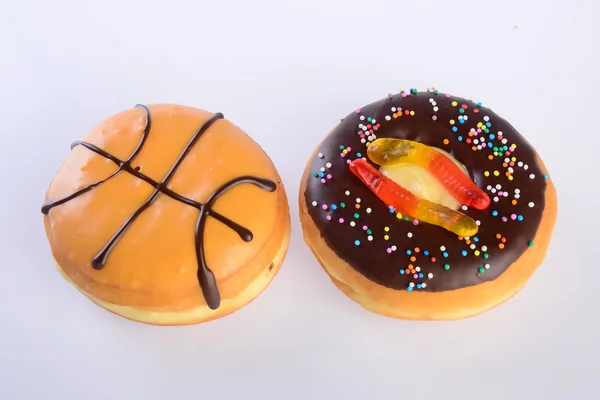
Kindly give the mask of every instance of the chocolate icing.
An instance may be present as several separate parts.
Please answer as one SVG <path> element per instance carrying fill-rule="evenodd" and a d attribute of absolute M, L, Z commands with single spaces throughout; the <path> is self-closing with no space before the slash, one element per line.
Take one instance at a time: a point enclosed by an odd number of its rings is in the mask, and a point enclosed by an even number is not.
<path fill-rule="evenodd" d="M 427 284 L 420 291 L 439 292 L 467 287 L 496 279 L 532 245 L 544 212 L 546 183 L 534 149 L 509 123 L 487 108 L 468 100 L 431 91 L 424 92 L 412 91 L 389 96 L 352 113 L 342 120 L 320 145 L 316 152 L 320 154 L 310 161 L 310 173 L 331 174 L 331 178 L 309 175 L 304 197 L 311 217 L 327 245 L 343 260 L 368 279 L 389 288 L 413 291 L 411 284 Z M 492 198 L 499 197 L 499 202 L 492 201 L 488 208 L 481 211 L 470 209 L 462 212 L 480 222 L 479 233 L 471 241 L 475 249 L 452 233 L 436 226 L 399 219 L 348 169 L 347 161 L 357 158 L 357 152 L 366 159 L 366 144 L 361 143 L 361 132 L 368 143 L 370 135 L 413 140 L 445 150 L 464 165 L 473 181 Z M 485 138 L 487 146 L 473 152 L 472 147 L 476 143 L 466 144 L 470 128 L 477 129 L 478 122 L 490 123 L 489 133 L 481 132 L 470 140 Z M 507 141 L 506 146 L 517 145 L 513 153 L 488 159 L 495 146 L 505 146 L 497 139 L 499 131 Z M 399 272 L 409 264 L 419 266 L 422 276 Z M 507 178 L 508 167 L 503 165 L 505 158 L 516 157 L 512 172 L 513 180 Z M 499 190 L 509 192 L 508 198 L 490 192 L 488 185 L 495 187 L 498 183 L 503 187 Z M 402 108 L 400 117 L 393 117 L 392 107 Z M 517 205 L 511 204 L 516 189 L 520 189 Z M 497 234 L 505 238 L 504 248 L 500 249 Z M 367 240 L 363 225 L 372 233 L 372 241 Z M 343 158 L 341 146 L 352 148 Z M 360 209 L 355 208 L 356 198 L 360 198 Z M 523 162 L 528 168 L 518 167 L 517 162 Z M 388 252 L 392 244 L 397 247 L 396 251 Z M 356 227 L 349 226 L 349 221 L 355 221 Z M 448 145 L 443 144 L 444 139 L 450 140 Z M 417 257 L 413 263 L 409 258 L 413 256 Z M 458 120 L 462 114 L 463 124 Z M 368 206 L 371 213 L 364 212 Z M 433 101 L 438 110 L 434 111 Z M 389 240 L 383 238 L 387 233 Z"/>
<path fill-rule="evenodd" d="M 107 178 L 96 183 L 86 186 L 63 198 L 45 203 L 40 210 L 47 216 L 51 209 L 67 202 L 89 191 L 114 177 L 121 171 L 125 171 L 150 184 L 155 190 L 148 198 L 126 221 L 92 260 L 92 267 L 98 271 L 104 268 L 111 251 L 128 228 L 142 212 L 149 207 L 160 193 L 200 210 L 195 227 L 195 245 L 198 264 L 197 277 L 205 299 L 209 307 L 214 310 L 220 306 L 220 295 L 214 275 L 207 265 L 204 252 L 204 229 L 207 217 L 211 216 L 237 233 L 243 241 L 249 242 L 254 238 L 251 231 L 213 210 L 213 206 L 219 197 L 235 186 L 247 183 L 252 184 L 266 191 L 272 192 L 276 190 L 277 184 L 271 180 L 250 176 L 241 176 L 231 180 L 220 187 L 212 194 L 204 204 L 182 196 L 167 188 L 168 184 L 191 149 L 205 132 L 218 120 L 224 118 L 223 113 L 216 113 L 197 130 L 170 169 L 162 182 L 157 182 L 140 172 L 138 167 L 132 168 L 131 164 L 143 147 L 151 129 L 151 115 L 149 109 L 143 105 L 136 105 L 145 111 L 146 117 L 146 124 L 139 143 L 127 160 L 123 161 L 92 144 L 80 141 L 76 141 L 71 145 L 71 149 L 80 145 L 99 155 L 112 161 L 118 166 L 117 170 Z"/>

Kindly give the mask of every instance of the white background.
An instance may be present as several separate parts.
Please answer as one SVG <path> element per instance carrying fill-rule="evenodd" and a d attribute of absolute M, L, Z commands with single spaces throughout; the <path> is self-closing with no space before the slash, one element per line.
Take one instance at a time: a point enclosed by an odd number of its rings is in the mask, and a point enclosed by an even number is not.
<path fill-rule="evenodd" d="M 0 0 L 0 399 L 459 399 L 598 399 L 600 263 L 598 240 L 599 82 L 600 4 L 597 0 L 545 1 L 510 0 L 280 1 L 54 0 L 50 1 Z M 312 150 L 339 119 L 358 107 L 402 89 L 431 87 L 482 101 L 514 124 L 539 150 L 555 182 L 559 197 L 559 218 L 547 259 L 523 291 L 504 305 L 476 318 L 455 322 L 411 322 L 388 319 L 366 312 L 335 289 L 301 240 L 297 200 L 300 175 Z M 138 103 L 174 102 L 222 112 L 264 146 L 281 172 L 290 199 L 293 225 L 291 246 L 284 267 L 265 292 L 246 308 L 224 319 L 192 327 L 160 328 L 129 322 L 95 306 L 64 281 L 53 268 L 39 209 L 51 178 L 69 151 L 69 144 L 107 116 Z"/>

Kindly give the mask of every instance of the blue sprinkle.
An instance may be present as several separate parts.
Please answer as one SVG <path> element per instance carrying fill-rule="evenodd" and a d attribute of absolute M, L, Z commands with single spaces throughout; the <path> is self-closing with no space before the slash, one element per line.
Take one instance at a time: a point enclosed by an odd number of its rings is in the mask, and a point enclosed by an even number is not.
<path fill-rule="evenodd" d="M 549 177 L 549 175 L 547 174 L 545 174 L 543 175 L 544 179 L 548 179 Z"/>
<path fill-rule="evenodd" d="M 333 204 L 332 206 L 331 204 L 331 209 L 334 210 L 338 209 L 337 208 L 337 205 Z"/>
<path fill-rule="evenodd" d="M 483 105 L 481 104 L 483 103 L 479 102 L 478 101 L 477 106 L 481 107 Z"/>
<path fill-rule="evenodd" d="M 496 137 L 495 136 L 494 134 L 489 134 L 489 139 L 492 140 Z"/>
<path fill-rule="evenodd" d="M 464 250 L 461 252 L 462 256 L 467 256 L 467 251 Z"/>
<path fill-rule="evenodd" d="M 320 172 L 319 175 L 321 178 L 325 176 L 326 175 L 322 172 Z"/>
<path fill-rule="evenodd" d="M 458 136 L 458 141 L 462 141 L 463 139 L 463 137 L 462 136 Z"/>
<path fill-rule="evenodd" d="M 419 278 L 423 278 L 424 277 L 423 273 L 420 273 L 418 274 Z"/>
<path fill-rule="evenodd" d="M 419 289 L 421 289 L 422 285 L 420 283 L 415 286 Z"/>
<path fill-rule="evenodd" d="M 355 240 L 355 242 L 354 242 L 356 246 L 360 245 L 360 241 L 359 240 Z"/>
<path fill-rule="evenodd" d="M 525 218 L 521 215 L 518 215 L 517 219 L 520 221 L 521 221 Z"/>
<path fill-rule="evenodd" d="M 408 286 L 407 289 L 408 292 L 410 292 L 414 289 L 410 286 Z"/>
<path fill-rule="evenodd" d="M 479 238 L 478 237 L 474 237 L 473 239 L 475 243 L 476 241 L 476 244 L 479 240 Z"/>
<path fill-rule="evenodd" d="M 406 254 L 409 255 L 412 253 L 411 250 L 406 250 Z"/>
<path fill-rule="evenodd" d="M 426 250 L 422 253 L 426 256 L 430 255 L 429 254 L 429 251 L 427 250 Z"/>
<path fill-rule="evenodd" d="M 463 119 L 459 119 L 459 123 L 462 124 L 464 124 L 464 120 Z"/>
<path fill-rule="evenodd" d="M 360 157 L 358 158 L 362 157 L 362 154 L 360 153 L 355 154 L 358 156 L 356 157 Z"/>
<path fill-rule="evenodd" d="M 394 208 L 389 208 L 390 213 L 394 214 L 393 213 L 395 212 Z"/>
<path fill-rule="evenodd" d="M 401 275 L 405 274 L 405 271 L 402 269 L 399 271 Z"/>
<path fill-rule="evenodd" d="M 487 122 L 486 125 L 488 128 L 491 127 L 492 124 L 489 122 Z"/>
<path fill-rule="evenodd" d="M 492 210 L 492 215 L 494 216 L 498 216 L 498 211 L 494 210 L 493 212 Z"/>
<path fill-rule="evenodd" d="M 446 257 L 448 257 L 448 253 L 447 252 L 443 252 L 443 256 Z"/>
<path fill-rule="evenodd" d="M 455 132 L 457 132 L 458 129 L 455 125 L 453 128 L 452 126 L 452 131 Z"/>

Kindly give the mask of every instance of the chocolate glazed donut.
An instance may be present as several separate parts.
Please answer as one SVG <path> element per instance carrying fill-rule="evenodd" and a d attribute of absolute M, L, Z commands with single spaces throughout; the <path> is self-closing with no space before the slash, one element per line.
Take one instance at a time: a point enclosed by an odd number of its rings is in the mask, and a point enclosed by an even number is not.
<path fill-rule="evenodd" d="M 544 218 L 548 196 L 555 202 L 554 188 L 535 150 L 516 130 L 512 125 L 481 104 L 432 89 L 422 92 L 413 89 L 395 94 L 353 112 L 341 121 L 318 147 L 308 164 L 300 194 L 301 210 L 305 237 L 322 264 L 326 264 L 307 235 L 307 221 L 318 230 L 321 241 L 344 263 L 373 283 L 394 290 L 416 293 L 438 293 L 458 290 L 497 280 L 529 250 L 536 246 L 536 235 Z M 463 165 L 472 181 L 492 200 L 487 208 L 479 210 L 463 206 L 458 211 L 475 220 L 479 231 L 472 237 L 461 237 L 445 229 L 399 214 L 388 207 L 362 182 L 350 172 L 349 165 L 353 160 L 361 158 L 378 168 L 367 156 L 367 147 L 378 138 L 393 138 L 414 141 L 445 151 Z M 553 203 L 548 228 L 553 229 L 556 210 Z M 484 311 L 474 310 L 464 316 Z"/>

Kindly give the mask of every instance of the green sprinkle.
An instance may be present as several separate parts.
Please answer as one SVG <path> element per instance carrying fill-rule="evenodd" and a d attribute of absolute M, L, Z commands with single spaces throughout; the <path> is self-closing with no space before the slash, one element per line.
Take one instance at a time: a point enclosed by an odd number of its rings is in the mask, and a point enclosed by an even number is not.
<path fill-rule="evenodd" d="M 417 90 L 418 89 L 414 88 L 412 90 L 411 88 L 411 92 L 414 94 L 417 94 Z"/>
<path fill-rule="evenodd" d="M 340 206 L 343 208 L 345 208 L 345 203 L 341 202 L 343 203 L 340 203 Z"/>
<path fill-rule="evenodd" d="M 359 218 L 359 214 L 358 213 L 354 213 L 354 218 Z"/>
<path fill-rule="evenodd" d="M 450 265 L 449 264 L 445 264 L 444 267 L 445 270 L 449 270 L 450 269 Z"/>
<path fill-rule="evenodd" d="M 484 253 L 483 256 L 483 258 L 487 259 L 488 257 L 489 259 L 489 254 L 488 253 Z"/>
<path fill-rule="evenodd" d="M 318 173 L 314 172 L 313 175 L 314 177 L 318 177 Z"/>
<path fill-rule="evenodd" d="M 484 273 L 485 272 L 485 268 L 483 267 L 481 267 L 478 269 L 479 273 Z"/>
<path fill-rule="evenodd" d="M 373 232 L 369 229 L 366 231 L 368 235 L 371 235 L 372 233 Z"/>
<path fill-rule="evenodd" d="M 342 145 L 340 145 L 339 148 L 340 150 L 344 150 L 345 147 Z"/>
<path fill-rule="evenodd" d="M 529 247 L 533 247 L 534 246 L 534 242 L 533 241 L 529 241 L 528 244 Z"/>
<path fill-rule="evenodd" d="M 370 117 L 368 117 L 367 120 L 368 122 L 372 122 L 372 118 Z"/>
<path fill-rule="evenodd" d="M 438 95 L 439 93 L 439 91 L 438 90 L 434 90 L 434 95 Z"/>
<path fill-rule="evenodd" d="M 404 219 L 405 221 L 409 221 L 409 217 L 405 217 Z"/>
<path fill-rule="evenodd" d="M 464 114 L 464 109 L 462 108 L 460 108 L 459 111 L 460 114 Z"/>

